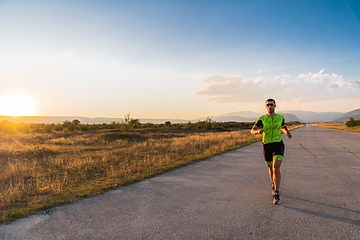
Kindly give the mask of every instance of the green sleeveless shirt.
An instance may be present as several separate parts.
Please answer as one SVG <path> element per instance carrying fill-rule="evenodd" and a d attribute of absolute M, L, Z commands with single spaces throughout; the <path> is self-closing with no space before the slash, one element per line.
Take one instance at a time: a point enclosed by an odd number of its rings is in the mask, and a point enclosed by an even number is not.
<path fill-rule="evenodd" d="M 258 118 L 258 119 L 255 124 L 258 127 L 263 129 L 264 130 L 263 134 L 263 138 L 262 140 L 264 144 L 275 142 L 279 142 L 282 140 L 281 133 L 281 128 L 285 126 L 285 121 L 283 116 L 277 114 L 273 117 L 271 117 L 266 114 Z"/>

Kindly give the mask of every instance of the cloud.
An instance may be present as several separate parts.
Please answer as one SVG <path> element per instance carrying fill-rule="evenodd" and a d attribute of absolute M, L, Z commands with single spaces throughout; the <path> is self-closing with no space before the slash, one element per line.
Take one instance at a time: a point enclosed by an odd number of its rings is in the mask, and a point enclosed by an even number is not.
<path fill-rule="evenodd" d="M 207 84 L 202 90 L 195 93 L 195 96 L 206 96 L 205 101 L 219 103 L 248 103 L 262 101 L 268 98 L 273 98 L 290 103 L 299 102 L 305 103 L 308 102 L 333 100 L 342 98 L 347 99 L 356 98 L 360 98 L 360 80 L 352 83 L 345 83 L 341 75 L 324 73 L 324 68 L 317 73 L 313 73 L 301 74 L 297 77 L 291 77 L 290 75 L 276 76 L 273 80 L 269 81 L 264 80 L 261 76 L 253 80 L 245 80 L 239 75 L 226 76 L 222 75 L 210 75 L 200 80 L 202 83 Z"/>

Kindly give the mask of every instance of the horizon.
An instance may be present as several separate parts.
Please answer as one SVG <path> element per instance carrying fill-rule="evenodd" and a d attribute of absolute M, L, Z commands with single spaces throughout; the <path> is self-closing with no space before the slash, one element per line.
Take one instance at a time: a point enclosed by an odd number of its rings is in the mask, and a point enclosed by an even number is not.
<path fill-rule="evenodd" d="M 124 119 L 125 117 L 126 116 L 120 117 L 106 117 L 100 116 L 94 117 L 90 117 L 78 115 L 42 115 L 20 116 L 0 115 L 0 117 L 7 118 L 33 118 L 40 117 L 48 118 L 46 117 L 53 118 L 64 118 L 68 117 L 73 118 L 79 118 L 98 119 L 96 118 L 105 119 Z M 234 113 L 245 112 L 249 112 L 257 114 L 261 114 L 266 113 L 266 110 L 262 112 L 257 112 L 245 110 L 246 111 L 240 111 L 224 113 L 217 115 L 211 115 L 200 117 L 190 119 L 180 118 L 161 118 L 139 117 L 134 117 L 130 115 L 130 118 L 134 119 L 157 120 L 192 120 L 205 119 L 208 117 L 212 118 L 213 117 L 220 117 L 223 115 L 228 115 Z M 275 111 L 280 114 L 284 114 L 292 112 L 298 112 L 317 113 L 324 114 L 329 113 L 333 113 L 346 114 L 353 111 L 358 110 L 360 110 L 360 108 L 356 109 L 354 109 L 350 111 L 346 112 L 331 111 L 327 112 L 306 111 L 300 110 L 293 110 Z M 244 117 L 246 116 L 241 116 Z M 248 117 L 251 118 L 253 117 Z"/>
<path fill-rule="evenodd" d="M 274 98 L 277 103 L 277 111 L 348 112 L 360 108 L 360 2 L 355 0 L 311 1 L 290 2 L 281 0 L 274 2 L 263 0 L 255 2 L 233 1 L 167 1 L 163 0 L 145 1 L 81 1 L 5 0 L 0 2 L 0 30 L 2 34 L 0 41 L 0 84 L 0 115 L 22 116 L 81 116 L 89 118 L 121 118 L 130 112 L 133 119 L 195 119 L 241 111 L 265 112 L 264 103 L 267 98 Z"/>

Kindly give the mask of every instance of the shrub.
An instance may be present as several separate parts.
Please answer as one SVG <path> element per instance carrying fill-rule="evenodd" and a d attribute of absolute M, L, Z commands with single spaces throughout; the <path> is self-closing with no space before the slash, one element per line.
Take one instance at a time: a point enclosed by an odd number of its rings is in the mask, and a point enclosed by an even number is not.
<path fill-rule="evenodd" d="M 68 120 L 66 120 L 63 122 L 63 126 L 66 127 L 70 125 L 72 123 Z"/>
<path fill-rule="evenodd" d="M 350 116 L 349 121 L 346 122 L 346 126 L 349 127 L 351 127 L 360 126 L 360 119 L 355 120 L 352 116 L 351 118 Z"/>
<path fill-rule="evenodd" d="M 48 133 L 52 132 L 54 128 L 54 124 L 46 124 L 44 128 L 44 132 L 47 133 Z"/>
<path fill-rule="evenodd" d="M 77 125 L 76 125 L 72 123 L 71 124 L 67 126 L 67 128 L 70 132 L 71 131 L 77 130 Z"/>
<path fill-rule="evenodd" d="M 171 122 L 170 121 L 166 121 L 165 123 L 165 127 L 171 127 Z"/>
<path fill-rule="evenodd" d="M 207 117 L 207 120 L 206 118 L 204 125 L 203 123 L 204 129 L 205 131 L 206 129 L 206 131 L 211 129 L 213 124 L 213 120 L 209 117 Z"/>
<path fill-rule="evenodd" d="M 58 125 L 57 123 L 54 127 L 54 130 L 57 131 L 62 131 L 64 128 L 62 124 L 61 126 L 60 122 Z"/>
<path fill-rule="evenodd" d="M 119 129 L 123 132 L 127 132 L 128 130 L 128 125 L 123 123 L 121 123 L 119 128 L 121 128 Z"/>
<path fill-rule="evenodd" d="M 88 124 L 81 124 L 77 127 L 79 127 L 80 131 L 87 131 L 91 129 L 91 126 Z"/>
<path fill-rule="evenodd" d="M 72 122 L 73 124 L 78 125 L 80 124 L 80 121 L 78 119 L 74 119 Z"/>
<path fill-rule="evenodd" d="M 31 124 L 30 127 L 31 125 L 32 132 L 39 133 L 43 132 L 45 125 L 46 124 Z"/>
<path fill-rule="evenodd" d="M 4 132 L 5 133 L 11 133 L 13 134 L 17 132 L 16 125 L 15 123 L 10 122 L 7 120 L 2 120 L 0 124 L 0 131 Z"/>

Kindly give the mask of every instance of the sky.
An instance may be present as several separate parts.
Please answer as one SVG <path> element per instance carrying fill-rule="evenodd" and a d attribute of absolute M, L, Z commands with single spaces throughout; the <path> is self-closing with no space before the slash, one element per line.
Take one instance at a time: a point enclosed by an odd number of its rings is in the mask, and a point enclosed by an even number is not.
<path fill-rule="evenodd" d="M 114 1 L 70 0 L 45 1 L 0 0 L 0 115 L 7 115 L 6 109 L 19 107 L 19 114 L 42 116 L 123 117 L 130 112 L 132 118 L 148 118 L 191 119 L 242 111 L 265 112 L 264 101 L 273 97 L 277 102 L 277 111 L 296 110 L 323 112 L 346 112 L 360 108 L 360 2 L 356 0 L 321 1 L 305 0 L 300 1 L 276 0 L 243 1 L 183 0 Z"/>

